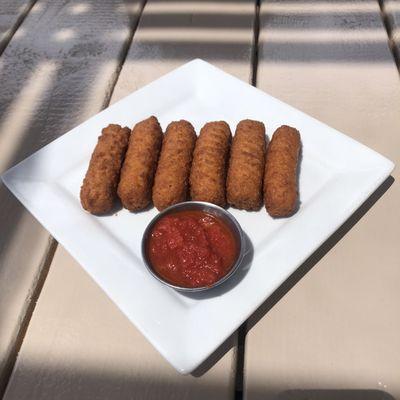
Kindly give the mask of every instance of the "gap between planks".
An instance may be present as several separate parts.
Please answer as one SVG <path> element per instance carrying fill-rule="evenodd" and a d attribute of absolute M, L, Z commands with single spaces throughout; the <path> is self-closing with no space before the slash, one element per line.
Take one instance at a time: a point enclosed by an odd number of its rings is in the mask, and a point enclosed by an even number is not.
<path fill-rule="evenodd" d="M 19 16 L 13 27 L 10 30 L 10 31 L 4 39 L 3 38 L 3 43 L 0 44 L 0 57 L 14 36 L 16 32 L 38 0 L 31 0 L 28 4 L 26 8 Z M 0 392 L 1 394 L 1 389 Z"/>
<path fill-rule="evenodd" d="M 236 364 L 235 377 L 234 375 L 235 381 L 235 387 L 234 400 L 242 400 L 244 391 L 244 370 L 245 348 L 246 330 L 246 326 L 247 322 L 244 322 L 238 330 L 237 337 L 238 335 L 236 354 Z"/>
<path fill-rule="evenodd" d="M 383 24 L 388 36 L 388 46 L 392 55 L 398 71 L 400 72 L 400 55 L 397 47 L 394 41 L 393 34 L 393 27 L 389 16 L 385 8 L 385 0 L 377 0 L 380 8 L 380 15 Z"/>
<path fill-rule="evenodd" d="M 48 245 L 39 268 L 39 272 L 31 295 L 30 296 L 28 305 L 24 316 L 20 325 L 19 331 L 9 357 L 5 365 L 0 381 L 0 397 L 3 398 L 4 394 L 13 371 L 16 360 L 26 334 L 31 318 L 50 268 L 58 244 L 56 240 L 50 236 Z"/>
<path fill-rule="evenodd" d="M 258 59 L 259 40 L 260 26 L 260 12 L 261 0 L 255 0 L 255 12 L 253 26 L 253 44 L 251 61 L 252 63 L 252 71 L 251 84 L 256 87 L 257 85 L 257 81 Z"/>
<path fill-rule="evenodd" d="M 129 35 L 123 48 L 121 52 L 121 56 L 117 67 L 114 73 L 114 78 L 111 84 L 108 92 L 105 96 L 103 104 L 101 109 L 105 109 L 109 104 L 116 85 L 123 66 L 125 62 L 129 52 L 129 50 L 133 41 L 134 35 L 140 23 L 145 7 L 147 3 L 147 0 L 142 0 L 138 16 L 135 23 L 131 27 Z"/>
<path fill-rule="evenodd" d="M 58 242 L 50 235 L 49 244 L 44 255 L 36 282 L 25 314 L 19 331 L 16 337 L 15 343 L 5 367 L 4 372 L 0 378 L 0 398 L 3 398 L 11 376 L 21 347 L 24 339 L 37 302 L 45 282 L 57 248 Z M 104 101 L 102 105 L 102 110 L 108 106 L 121 71 L 134 37 L 137 28 L 140 22 L 147 0 L 142 0 L 138 16 L 135 22 L 130 26 L 130 32 L 125 44 L 122 49 L 120 58 L 111 83 L 109 89 L 104 97 Z M 5 42 L 0 49 L 0 56 L 11 41 L 16 32 L 38 0 L 33 0 L 19 18 Z"/>
<path fill-rule="evenodd" d="M 245 321 L 238 330 L 238 339 L 236 353 L 235 387 L 234 400 L 243 400 L 244 392 L 244 369 L 245 351 L 246 331 L 247 321 Z M 252 66 L 252 71 L 251 82 L 252 86 L 257 86 L 258 55 L 259 45 L 260 23 L 260 14 L 261 0 L 255 0 L 255 5 L 253 25 L 253 40 L 251 60 Z"/>

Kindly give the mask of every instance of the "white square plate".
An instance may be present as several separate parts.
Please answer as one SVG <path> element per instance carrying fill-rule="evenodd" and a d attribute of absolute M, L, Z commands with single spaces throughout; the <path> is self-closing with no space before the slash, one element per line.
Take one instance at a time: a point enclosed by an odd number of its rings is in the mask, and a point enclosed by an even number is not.
<path fill-rule="evenodd" d="M 190 373 L 245 321 L 260 304 L 314 251 L 337 229 L 386 178 L 394 167 L 393 163 L 372 150 L 316 120 L 201 60 L 194 60 L 121 100 L 56 140 L 6 172 L 3 176 L 4 183 L 54 237 L 66 248 L 131 321 L 172 365 L 181 373 Z M 273 220 L 263 209 L 258 212 L 247 212 L 230 209 L 248 235 L 249 245 L 246 261 L 234 279 L 208 293 L 192 295 L 183 295 L 161 284 L 148 273 L 141 260 L 140 244 L 144 228 L 157 213 L 156 209 L 136 214 L 121 209 L 116 215 L 96 217 L 84 212 L 79 203 L 79 190 L 93 149 L 102 128 L 110 123 L 131 126 L 150 115 L 156 115 L 164 129 L 173 120 L 186 119 L 192 122 L 198 132 L 206 121 L 227 120 L 233 132 L 239 120 L 247 118 L 264 121 L 269 138 L 276 128 L 283 124 L 294 126 L 301 132 L 303 151 L 299 184 L 301 205 L 299 211 L 291 218 Z"/>

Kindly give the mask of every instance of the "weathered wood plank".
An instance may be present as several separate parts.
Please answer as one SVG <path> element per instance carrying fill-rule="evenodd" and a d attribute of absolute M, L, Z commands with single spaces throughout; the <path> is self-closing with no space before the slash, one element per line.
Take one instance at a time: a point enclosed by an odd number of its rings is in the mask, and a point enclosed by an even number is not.
<path fill-rule="evenodd" d="M 59 246 L 18 358 L 15 370 L 5 397 L 7 400 L 23 398 L 34 392 L 34 397 L 44 399 L 96 398 L 101 399 L 117 398 L 158 399 L 203 399 L 207 398 L 232 399 L 234 392 L 233 378 L 235 363 L 234 350 L 230 350 L 208 371 L 200 377 L 179 375 L 122 315 L 63 249 Z M 191 2 L 190 6 L 181 2 L 148 1 L 125 62 L 118 79 L 111 101 L 115 101 L 185 62 L 197 57 L 212 61 L 242 79 L 249 81 L 251 73 L 251 55 L 254 9 L 254 2 Z M 237 47 L 229 47 L 230 42 L 233 46 L 240 36 L 240 51 L 236 52 Z M 222 26 L 219 16 L 225 13 L 226 26 Z M 222 48 L 225 43 L 229 48 L 220 54 L 214 50 Z"/>
<path fill-rule="evenodd" d="M 29 12 L 35 1 L 36 0 L 4 0 L 1 2 L 0 13 L 0 54 L 2 53 L 7 44 L 10 40 L 18 28 L 20 24 Z"/>
<path fill-rule="evenodd" d="M 119 98 L 144 85 L 188 61 L 197 58 L 201 58 L 208 61 L 245 81 L 250 82 L 252 71 L 251 59 L 255 5 L 253 1 L 240 1 L 232 2 L 221 0 L 212 2 L 192 1 L 188 3 L 177 1 L 157 1 L 148 1 L 126 61 L 124 65 L 124 71 L 117 83 L 116 90 Z"/>
<path fill-rule="evenodd" d="M 2 153 L 0 161 L 0 173 L 100 110 L 114 83 L 120 60 L 126 48 L 134 20 L 138 14 L 140 1 L 131 2 L 131 12 L 124 11 L 125 1 L 100 2 L 93 1 L 77 2 L 63 0 L 51 1 L 40 0 L 35 5 L 0 58 L 0 146 Z M 49 235 L 23 208 L 4 186 L 0 183 L 0 224 L 1 228 L 0 247 L 0 382 L 4 383 L 4 377 L 14 350 L 21 324 L 40 275 L 49 242 Z"/>
<path fill-rule="evenodd" d="M 400 315 L 397 309 L 400 299 L 399 283 L 400 279 L 398 238 L 400 234 L 399 206 L 400 188 L 396 181 L 385 194 L 351 230 L 335 245 L 342 234 L 338 233 L 302 271 L 317 263 L 310 272 L 263 317 L 249 332 L 246 339 L 245 366 L 245 398 L 249 400 L 317 398 L 391 398 L 400 396 L 399 374 L 400 366 Z M 374 1 L 352 1 L 296 2 L 288 1 L 263 1 L 261 9 L 261 22 L 258 75 L 258 87 L 312 115 L 382 153 L 395 162 L 399 162 L 400 94 L 398 74 L 387 44 L 387 35 L 381 20 L 378 3 Z M 250 327 L 258 319 L 254 317 L 249 322 Z M 321 256 L 333 245 L 332 249 L 320 260 Z M 266 304 L 264 310 L 273 306 L 271 302 Z M 394 173 L 395 180 L 399 178 L 397 169 Z"/>

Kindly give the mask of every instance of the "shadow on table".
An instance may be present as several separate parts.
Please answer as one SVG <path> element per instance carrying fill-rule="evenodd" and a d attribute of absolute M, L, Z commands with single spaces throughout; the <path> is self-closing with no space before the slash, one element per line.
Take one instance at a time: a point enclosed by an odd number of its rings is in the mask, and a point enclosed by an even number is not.
<path fill-rule="evenodd" d="M 19 399 L 62 400 L 84 400 L 88 399 L 105 400 L 169 400 L 176 399 L 205 400 L 228 399 L 231 391 L 225 379 L 227 375 L 221 374 L 221 380 L 209 380 L 206 384 L 194 378 L 181 376 L 172 370 L 155 368 L 151 371 L 144 359 L 143 371 L 124 365 L 118 365 L 111 356 L 110 360 L 103 359 L 96 365 L 88 364 L 84 361 L 76 364 L 64 360 L 55 365 L 44 360 L 38 363 L 28 359 L 24 366 L 24 372 L 17 370 L 13 375 L 12 380 L 6 390 L 4 399 L 13 400 Z"/>
<path fill-rule="evenodd" d="M 244 342 L 246 333 L 270 310 L 281 300 L 283 296 L 297 284 L 355 225 L 383 195 L 390 187 L 394 181 L 393 177 L 389 176 L 372 194 L 343 224 L 340 228 L 333 233 L 289 278 L 259 307 L 247 321 L 239 332 L 239 338 L 236 337 L 236 333 L 229 338 L 204 362 L 191 374 L 197 377 L 202 375 L 206 372 L 228 351 L 239 342 L 236 357 L 236 375 L 241 377 L 244 358 Z M 367 399 L 378 399 L 378 397 L 364 397 Z M 328 399 L 335 399 L 340 397 L 325 397 Z M 301 399 L 308 399 L 308 397 L 301 397 Z M 281 397 L 285 399 L 289 399 L 289 397 Z M 370 393 L 376 391 L 366 391 Z M 386 397 L 380 397 L 379 398 L 386 399 Z"/>
<path fill-rule="evenodd" d="M 230 350 L 238 345 L 238 334 L 236 330 L 221 346 L 219 346 L 217 350 L 212 353 L 210 357 L 209 357 L 197 368 L 190 374 L 195 377 L 200 377 L 206 373 L 210 369 Z"/>
<path fill-rule="evenodd" d="M 356 389 L 303 389 L 305 390 L 296 389 L 294 390 L 288 390 L 280 393 L 273 399 L 280 400 L 395 400 L 394 397 L 386 392 L 380 390 Z M 260 394 L 259 398 L 262 398 L 261 392 Z M 257 395 L 254 397 L 258 398 Z"/>

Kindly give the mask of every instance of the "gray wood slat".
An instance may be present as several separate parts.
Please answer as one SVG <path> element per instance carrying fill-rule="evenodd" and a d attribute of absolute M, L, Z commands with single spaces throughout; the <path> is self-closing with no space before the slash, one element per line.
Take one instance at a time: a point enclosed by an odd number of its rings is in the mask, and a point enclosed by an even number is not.
<path fill-rule="evenodd" d="M 109 96 L 115 80 L 121 58 L 126 50 L 131 29 L 137 17 L 140 2 L 111 1 L 105 2 L 89 1 L 79 2 L 60 0 L 51 1 L 39 0 L 32 9 L 3 53 L 0 59 L 0 146 L 1 150 L 0 173 L 10 167 L 101 109 Z M 9 365 L 26 311 L 39 279 L 49 244 L 49 234 L 38 224 L 1 183 L 0 188 L 0 227 L 0 371 L 4 373 Z"/>
<path fill-rule="evenodd" d="M 117 83 L 116 90 L 119 94 L 118 98 L 127 94 L 131 91 L 148 83 L 154 79 L 195 58 L 201 58 L 217 66 L 247 82 L 251 81 L 252 69 L 251 58 L 252 54 L 253 24 L 255 9 L 255 1 L 229 1 L 221 0 L 212 2 L 194 1 L 186 2 L 157 0 L 148 1 L 133 42 L 124 65 L 124 71 Z"/>
<path fill-rule="evenodd" d="M 396 180 L 383 196 L 366 212 L 392 182 L 387 182 L 351 220 L 320 249 L 308 263 L 301 268 L 300 273 L 280 290 L 249 323 L 250 330 L 246 339 L 245 364 L 245 398 L 249 400 L 263 399 L 396 398 L 400 397 L 400 342 L 399 285 L 400 279 L 398 239 L 400 235 L 400 222 L 398 210 L 400 188 Z M 262 1 L 258 75 L 258 86 L 263 90 L 302 110 L 380 152 L 395 162 L 399 163 L 400 93 L 398 73 L 388 46 L 386 32 L 381 20 L 379 4 L 375 1 L 335 1 L 297 2 L 285 1 Z M 316 264 L 285 296 L 281 298 L 314 264 Z M 392 176 L 399 178 L 397 168 Z"/>

